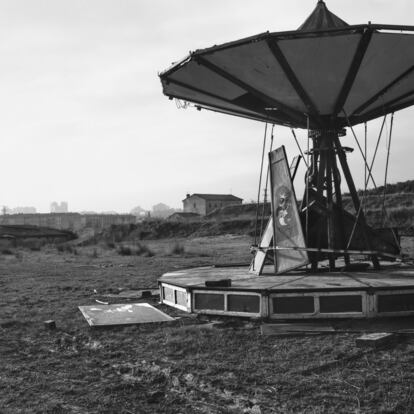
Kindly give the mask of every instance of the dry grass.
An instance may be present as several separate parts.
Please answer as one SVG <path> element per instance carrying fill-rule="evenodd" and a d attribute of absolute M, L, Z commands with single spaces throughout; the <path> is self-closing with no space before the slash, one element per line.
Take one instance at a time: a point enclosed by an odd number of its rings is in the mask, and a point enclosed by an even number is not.
<path fill-rule="evenodd" d="M 185 248 L 183 244 L 177 241 L 175 241 L 169 248 L 167 253 L 171 255 L 184 255 L 185 253 Z"/>
<path fill-rule="evenodd" d="M 244 329 L 230 324 L 225 329 L 189 330 L 184 325 L 199 322 L 191 318 L 182 318 L 171 324 L 156 324 L 92 330 L 76 307 L 95 303 L 96 291 L 101 295 L 122 288 L 138 289 L 156 287 L 157 278 L 164 272 L 185 267 L 210 264 L 215 261 L 249 261 L 248 239 L 239 237 L 218 237 L 176 241 L 185 247 L 189 245 L 196 251 L 211 251 L 211 257 L 161 254 L 174 240 L 152 241 L 147 245 L 157 253 L 152 257 L 119 255 L 116 250 L 97 247 L 97 257 L 93 257 L 91 248 L 78 247 L 78 256 L 67 252 L 60 253 L 46 246 L 39 252 L 22 249 L 20 261 L 13 255 L 0 256 L 0 412 L 5 414 L 24 413 L 140 413 L 233 413 L 414 413 L 413 385 L 414 342 L 407 340 L 387 350 L 361 351 L 355 347 L 355 334 L 286 338 L 261 336 L 256 322 Z M 43 320 L 55 319 L 58 329 L 54 331 L 44 330 Z M 175 316 L 180 313 L 161 305 L 164 310 Z M 152 304 L 159 307 L 155 299 Z"/>

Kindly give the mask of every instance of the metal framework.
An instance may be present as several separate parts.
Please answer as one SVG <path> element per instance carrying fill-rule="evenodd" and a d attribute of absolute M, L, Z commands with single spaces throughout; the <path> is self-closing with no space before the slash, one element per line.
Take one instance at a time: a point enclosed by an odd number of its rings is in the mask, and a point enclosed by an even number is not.
<path fill-rule="evenodd" d="M 194 102 L 199 108 L 217 111 L 267 122 L 285 125 L 295 128 L 306 128 L 308 116 L 311 129 L 328 129 L 335 128 L 339 130 L 348 124 L 346 117 L 340 115 L 350 93 L 357 74 L 374 34 L 383 33 L 389 34 L 393 33 L 397 34 L 406 33 L 414 34 L 414 26 L 377 24 L 365 24 L 363 25 L 351 25 L 339 28 L 311 31 L 268 32 L 222 45 L 200 50 L 193 52 L 186 58 L 160 74 L 160 78 L 164 86 L 164 93 L 171 98 L 177 98 Z M 304 39 L 320 37 L 359 34 L 360 39 L 339 94 L 338 94 L 333 112 L 328 115 L 321 114 L 316 105 L 295 73 L 279 46 L 280 41 L 291 39 Z M 249 44 L 253 44 L 261 41 L 265 42 L 274 58 L 283 70 L 287 78 L 302 101 L 306 111 L 304 112 L 293 108 L 287 104 L 261 91 L 242 79 L 210 61 L 209 56 L 218 52 Z M 348 115 L 351 125 L 366 122 L 388 113 L 403 109 L 414 104 L 414 89 L 408 90 L 396 97 L 380 104 L 368 111 L 365 110 L 384 98 L 384 95 L 399 83 L 412 75 L 414 71 L 414 65 L 411 65 L 374 94 L 368 98 Z M 205 88 L 201 88 L 195 85 L 177 80 L 173 75 L 190 62 L 195 62 L 243 89 L 249 94 L 249 99 L 236 101 L 226 98 L 221 94 L 213 94 Z M 176 84 L 188 91 L 200 93 L 199 100 L 183 94 L 179 96 L 168 88 L 168 84 Z M 217 104 L 211 105 L 204 97 L 212 97 L 224 103 L 237 105 L 230 110 Z"/>
<path fill-rule="evenodd" d="M 308 130 L 306 190 L 302 202 L 302 218 L 312 269 L 316 270 L 318 261 L 327 258 L 331 269 L 335 269 L 335 258 L 342 254 L 347 265 L 350 261 L 349 254 L 364 252 L 369 255 L 374 267 L 379 268 L 379 257 L 382 253 L 395 254 L 395 246 L 384 246 L 384 241 L 368 226 L 346 157 L 347 148 L 342 146 L 340 137 L 344 128 L 353 126 L 402 109 L 414 105 L 414 26 L 378 24 L 349 25 L 328 10 L 324 2 L 319 0 L 314 11 L 297 30 L 280 32 L 267 32 L 239 40 L 195 51 L 160 74 L 164 95 L 194 103 L 196 107 L 264 122 Z M 341 175 L 348 186 L 356 217 L 344 211 L 341 187 Z M 377 147 L 370 167 L 366 158 L 366 139 L 364 144 L 365 152 L 354 135 L 365 162 L 364 192 L 370 179 L 375 183 L 372 177 L 372 169 Z"/>

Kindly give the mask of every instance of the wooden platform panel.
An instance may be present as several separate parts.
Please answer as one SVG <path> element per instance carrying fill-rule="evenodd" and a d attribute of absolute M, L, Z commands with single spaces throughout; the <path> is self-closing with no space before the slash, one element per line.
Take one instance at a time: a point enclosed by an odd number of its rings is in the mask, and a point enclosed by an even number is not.
<path fill-rule="evenodd" d="M 409 267 L 396 265 L 386 267 L 381 271 L 370 270 L 362 272 L 322 272 L 318 274 L 313 274 L 302 271 L 293 272 L 286 275 L 272 275 L 273 266 L 266 267 L 262 276 L 256 276 L 249 272 L 249 267 L 225 267 L 221 268 L 211 267 L 196 268 L 166 273 L 158 281 L 162 283 L 168 283 L 190 289 L 207 289 L 204 282 L 214 280 L 231 279 L 232 283 L 231 288 L 222 288 L 227 291 L 238 290 L 260 292 L 264 290 L 271 292 L 288 292 L 293 291 L 297 292 L 318 291 L 340 291 L 367 290 L 374 289 L 379 290 L 407 288 L 414 288 L 414 267 Z"/>

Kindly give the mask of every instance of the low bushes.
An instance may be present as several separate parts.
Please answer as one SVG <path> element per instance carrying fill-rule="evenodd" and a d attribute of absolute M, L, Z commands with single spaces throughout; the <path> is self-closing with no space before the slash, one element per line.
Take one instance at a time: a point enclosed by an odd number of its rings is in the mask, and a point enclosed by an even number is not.
<path fill-rule="evenodd" d="M 150 249 L 146 245 L 141 243 L 136 242 L 132 245 L 124 244 L 118 246 L 117 250 L 120 255 L 126 256 L 130 256 L 134 255 L 138 256 L 151 257 L 154 255 L 154 252 Z"/>

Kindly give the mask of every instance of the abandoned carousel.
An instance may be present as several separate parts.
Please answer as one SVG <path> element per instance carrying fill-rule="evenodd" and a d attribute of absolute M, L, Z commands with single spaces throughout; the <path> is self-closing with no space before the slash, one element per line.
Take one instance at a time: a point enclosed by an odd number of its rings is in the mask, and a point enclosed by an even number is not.
<path fill-rule="evenodd" d="M 324 2 L 320 0 L 311 14 L 297 30 L 261 34 L 193 52 L 184 59 L 160 74 L 164 94 L 169 98 L 192 104 L 195 108 L 210 110 L 263 122 L 265 126 L 264 155 L 267 131 L 278 125 L 290 128 L 298 147 L 298 155 L 288 164 L 285 147 L 272 148 L 268 154 L 268 172 L 272 211 L 270 219 L 262 227 L 251 248 L 254 255 L 250 266 L 214 266 L 165 273 L 159 280 L 162 302 L 188 312 L 276 319 L 374 317 L 414 314 L 414 267 L 402 260 L 398 233 L 387 224 L 387 215 L 384 208 L 385 226 L 379 229 L 369 226 L 364 215 L 365 192 L 369 185 L 377 187 L 372 172 L 381 139 L 385 135 L 384 124 L 388 121 L 385 178 L 387 174 L 394 113 L 414 104 L 414 26 L 371 24 L 350 25 L 329 11 Z M 358 139 L 353 127 L 381 117 L 382 125 L 373 155 L 369 160 L 363 141 Z M 357 192 L 346 155 L 354 150 L 360 153 L 364 162 L 364 191 Z M 305 189 L 298 206 L 293 183 L 299 162 L 306 166 Z M 343 208 L 343 190 L 346 186 L 353 203 L 353 214 Z M 300 146 L 295 133 L 296 128 L 307 130 L 307 142 Z M 346 134 L 356 143 L 354 148 L 342 146 L 342 139 Z"/>

